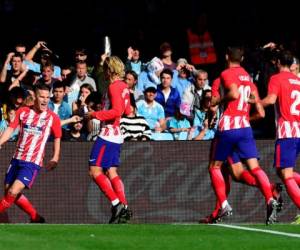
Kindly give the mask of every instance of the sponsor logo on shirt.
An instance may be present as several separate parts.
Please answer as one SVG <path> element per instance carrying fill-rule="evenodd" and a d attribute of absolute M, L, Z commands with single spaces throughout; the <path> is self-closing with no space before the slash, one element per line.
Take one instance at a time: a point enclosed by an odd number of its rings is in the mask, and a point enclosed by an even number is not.
<path fill-rule="evenodd" d="M 36 135 L 40 135 L 42 132 L 42 127 L 36 126 L 32 126 L 25 124 L 24 127 L 23 126 L 25 132 L 31 134 Z"/>

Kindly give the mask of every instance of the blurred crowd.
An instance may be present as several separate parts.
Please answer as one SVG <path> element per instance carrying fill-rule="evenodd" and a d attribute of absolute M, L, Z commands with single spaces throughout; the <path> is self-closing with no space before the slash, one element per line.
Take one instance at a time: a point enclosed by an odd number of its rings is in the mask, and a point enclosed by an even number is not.
<path fill-rule="evenodd" d="M 211 89 L 212 83 L 219 74 L 215 66 L 219 57 L 225 55 L 217 55 L 212 39 L 207 31 L 190 29 L 187 34 L 189 40 L 190 58 L 184 58 L 174 59 L 172 47 L 169 42 L 162 43 L 159 48 L 160 54 L 155 56 L 148 63 L 142 60 L 142 50 L 136 45 L 130 46 L 127 50 L 127 58 L 123 59 L 126 70 L 124 81 L 128 84 L 131 94 L 132 113 L 121 119 L 121 129 L 125 140 L 209 140 L 214 138 L 221 110 L 210 113 Z M 108 84 L 103 73 L 103 63 L 106 57 L 110 55 L 110 50 L 99 56 L 99 61 L 94 65 L 90 65 L 87 50 L 83 48 L 74 49 L 71 65 L 63 65 L 59 63 L 58 57 L 55 52 L 48 48 L 46 41 L 38 41 L 29 51 L 24 44 L 16 44 L 13 51 L 7 54 L 6 59 L 2 63 L 0 78 L 0 135 L 14 118 L 16 110 L 23 105 L 32 105 L 34 99 L 33 86 L 38 83 L 44 83 L 51 87 L 51 100 L 48 107 L 57 114 L 61 120 L 63 131 L 63 140 L 70 141 L 91 141 L 95 140 L 101 125 L 100 121 L 95 119 L 88 121 L 84 119 L 84 114 L 90 111 L 97 111 L 107 108 L 109 104 L 106 100 Z M 266 95 L 268 81 L 271 75 L 276 73 L 276 55 L 281 46 L 274 43 L 269 43 L 245 52 L 244 67 L 248 70 L 259 91 L 261 98 Z M 275 123 L 274 112 L 271 108 L 267 113 L 267 118 L 253 125 L 255 138 L 273 138 L 275 134 Z M 299 60 L 295 57 L 291 69 L 294 73 L 299 75 Z M 17 140 L 18 131 L 14 132 L 11 141 Z"/>

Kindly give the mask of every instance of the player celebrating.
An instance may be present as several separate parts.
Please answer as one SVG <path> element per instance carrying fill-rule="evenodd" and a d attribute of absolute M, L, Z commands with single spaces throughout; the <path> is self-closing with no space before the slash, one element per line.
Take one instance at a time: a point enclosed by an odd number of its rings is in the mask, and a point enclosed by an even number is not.
<path fill-rule="evenodd" d="M 108 90 L 108 97 L 111 105 L 110 109 L 94 112 L 87 113 L 87 118 L 95 118 L 106 122 L 106 125 L 102 128 L 92 149 L 89 161 L 90 171 L 90 175 L 101 190 L 111 202 L 112 206 L 112 216 L 108 223 L 124 223 L 128 221 L 131 215 L 128 209 L 125 194 L 123 182 L 117 172 L 117 168 L 120 164 L 119 160 L 120 156 L 121 145 L 123 141 L 119 126 L 121 117 L 124 114 L 128 115 L 130 112 L 130 94 L 126 83 L 121 80 L 124 76 L 124 65 L 118 57 L 112 56 L 105 59 L 103 66 L 105 77 L 110 83 Z"/>
<path fill-rule="evenodd" d="M 269 82 L 268 89 L 268 94 L 262 101 L 262 105 L 267 106 L 276 103 L 277 113 L 277 138 L 275 146 L 274 165 L 276 168 L 277 173 L 282 180 L 286 188 L 288 194 L 296 206 L 300 209 L 300 193 L 299 184 L 300 186 L 299 174 L 293 171 L 296 163 L 296 158 L 300 151 L 300 79 L 290 71 L 290 67 L 293 62 L 293 55 L 288 51 L 282 50 L 279 55 L 277 65 L 279 69 L 279 73 L 272 76 Z"/>
<path fill-rule="evenodd" d="M 54 134 L 54 141 L 53 156 L 46 167 L 49 170 L 54 169 L 57 165 L 59 159 L 60 149 L 61 125 L 58 116 L 48 109 L 48 104 L 50 96 L 50 90 L 48 86 L 44 85 L 35 85 L 35 94 L 36 98 L 32 107 L 22 107 L 17 110 L 15 119 L 9 126 L 2 135 L 0 139 L 0 147 L 9 139 L 14 130 L 19 126 L 20 128 L 20 132 L 16 150 L 6 174 L 5 179 L 5 195 L 0 202 L 0 213 L 4 211 L 14 203 L 30 216 L 32 223 L 44 223 L 45 221 L 43 217 L 38 214 L 36 210 L 22 192 L 23 188 L 31 188 L 39 171 L 42 166 L 46 142 L 51 132 Z"/>
<path fill-rule="evenodd" d="M 244 168 L 238 153 L 235 150 L 232 155 L 228 157 L 226 161 L 222 166 L 221 170 L 225 183 L 225 188 L 227 197 L 230 191 L 231 181 L 231 176 L 234 181 L 242 183 L 254 187 L 258 187 L 258 184 L 256 180 L 247 169 Z M 260 101 L 257 89 L 255 85 L 250 82 L 251 92 L 251 100 L 247 101 L 253 103 L 252 107 L 256 109 L 252 112 L 250 117 L 250 107 L 248 110 L 248 114 L 250 122 L 251 121 L 259 119 L 264 118 L 265 114 L 264 110 L 259 101 Z M 220 221 L 219 215 L 219 211 L 221 207 L 217 199 L 214 211 L 209 215 L 199 221 L 199 223 L 204 223 L 208 224 L 212 223 L 216 223 Z M 282 188 L 281 184 L 275 184 L 271 184 L 273 196 L 277 201 L 279 205 L 277 211 L 280 211 L 282 207 L 282 198 L 280 194 Z M 212 93 L 213 97 L 219 99 L 220 97 L 220 78 L 217 78 L 212 85 Z"/>
<path fill-rule="evenodd" d="M 232 47 L 227 49 L 226 59 L 228 63 L 228 68 L 221 73 L 221 85 L 224 89 L 225 93 L 224 100 L 226 100 L 226 106 L 219 122 L 218 132 L 212 147 L 211 159 L 209 166 L 209 171 L 213 187 L 221 208 L 219 216 L 221 217 L 232 214 L 232 209 L 227 200 L 225 184 L 220 168 L 223 162 L 232 154 L 234 150 L 238 150 L 239 154 L 246 162 L 252 174 L 256 180 L 265 198 L 267 205 L 267 216 L 266 223 L 270 224 L 276 221 L 276 212 L 278 204 L 273 197 L 270 183 L 268 178 L 264 172 L 259 166 L 257 159 L 258 154 L 249 121 L 248 113 L 251 90 L 250 76 L 240 65 L 243 58 L 243 49 L 236 47 Z"/>

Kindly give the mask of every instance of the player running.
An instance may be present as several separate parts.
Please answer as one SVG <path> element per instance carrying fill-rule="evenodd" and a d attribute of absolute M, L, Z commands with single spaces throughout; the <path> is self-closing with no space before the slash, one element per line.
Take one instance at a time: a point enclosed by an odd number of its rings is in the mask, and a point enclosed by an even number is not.
<path fill-rule="evenodd" d="M 286 188 L 288 194 L 296 206 L 300 209 L 300 178 L 298 173 L 294 172 L 297 157 L 300 151 L 300 79 L 290 71 L 290 67 L 293 62 L 293 55 L 288 51 L 282 50 L 279 55 L 277 65 L 279 69 L 279 73 L 272 76 L 268 85 L 268 94 L 262 101 L 263 106 L 266 106 L 276 104 L 277 118 L 277 139 L 275 144 L 274 165 L 276 168 L 277 173 L 283 182 Z"/>
<path fill-rule="evenodd" d="M 267 214 L 266 223 L 269 224 L 276 222 L 278 204 L 273 197 L 270 182 L 264 171 L 260 167 L 257 159 L 258 155 L 255 142 L 250 125 L 248 113 L 249 113 L 249 101 L 259 104 L 251 95 L 251 88 L 252 84 L 249 75 L 240 65 L 243 58 L 243 49 L 236 47 L 229 47 L 227 51 L 226 58 L 228 65 L 228 69 L 224 70 L 221 74 L 220 80 L 221 86 L 224 90 L 224 96 L 222 100 L 226 105 L 219 122 L 218 132 L 213 144 L 211 154 L 211 160 L 209 166 L 209 171 L 213 187 L 217 197 L 218 201 L 221 205 L 219 216 L 222 217 L 232 214 L 232 209 L 227 200 L 225 182 L 221 170 L 222 163 L 237 149 L 241 158 L 245 159 L 251 173 L 257 181 L 259 187 L 265 198 L 267 206 Z"/>
<path fill-rule="evenodd" d="M 31 203 L 22 192 L 24 188 L 31 188 L 42 166 L 43 162 L 45 147 L 49 136 L 52 131 L 54 136 L 53 151 L 53 156 L 46 167 L 49 170 L 54 169 L 57 165 L 59 158 L 60 150 L 61 126 L 59 117 L 48 108 L 48 104 L 50 96 L 50 88 L 45 85 L 35 85 L 35 94 L 36 98 L 32 107 L 22 107 L 17 110 L 15 119 L 9 126 L 2 135 L 0 139 L 0 147 L 8 140 L 15 129 L 19 126 L 20 130 L 16 151 L 11 161 L 5 177 L 5 195 L 0 202 L 0 213 L 3 212 L 14 203 L 29 215 L 32 223 L 44 223 L 45 219 L 39 215 Z"/>

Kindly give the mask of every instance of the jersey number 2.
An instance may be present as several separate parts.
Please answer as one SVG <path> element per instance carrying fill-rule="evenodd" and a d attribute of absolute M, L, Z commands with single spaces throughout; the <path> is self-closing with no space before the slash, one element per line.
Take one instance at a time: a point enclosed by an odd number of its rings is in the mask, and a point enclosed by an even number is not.
<path fill-rule="evenodd" d="M 300 92 L 297 90 L 293 90 L 291 93 L 291 99 L 295 99 L 290 108 L 290 111 L 292 115 L 298 115 L 300 114 L 299 107 L 297 110 L 297 106 L 300 104 Z"/>

